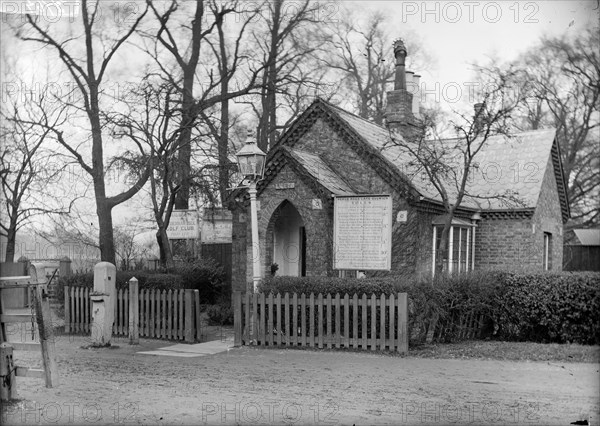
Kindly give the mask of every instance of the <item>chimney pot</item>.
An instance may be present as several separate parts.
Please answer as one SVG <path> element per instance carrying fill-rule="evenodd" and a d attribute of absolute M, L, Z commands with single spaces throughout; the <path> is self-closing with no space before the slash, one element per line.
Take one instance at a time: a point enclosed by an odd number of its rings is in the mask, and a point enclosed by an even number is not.
<path fill-rule="evenodd" d="M 394 54 L 396 59 L 400 59 L 400 58 L 404 59 L 407 55 L 408 53 L 405 45 L 402 39 L 398 38 L 393 42 L 394 50 Z"/>
<path fill-rule="evenodd" d="M 413 81 L 412 90 L 409 87 L 409 92 L 413 94 L 412 110 L 413 114 L 416 118 L 420 118 L 420 94 L 421 96 L 420 87 L 420 80 L 421 76 L 417 74 L 414 74 L 412 80 Z"/>

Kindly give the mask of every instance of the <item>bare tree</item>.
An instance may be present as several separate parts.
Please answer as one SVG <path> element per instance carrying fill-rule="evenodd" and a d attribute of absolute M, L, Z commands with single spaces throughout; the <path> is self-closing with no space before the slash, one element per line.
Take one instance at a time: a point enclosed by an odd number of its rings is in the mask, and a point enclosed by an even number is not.
<path fill-rule="evenodd" d="M 255 46 L 262 54 L 262 62 L 265 66 L 262 76 L 260 95 L 260 109 L 253 105 L 259 119 L 257 140 L 259 147 L 265 152 L 275 143 L 278 133 L 286 128 L 297 116 L 301 111 L 296 102 L 287 102 L 287 106 L 292 108 L 287 111 L 288 116 L 284 124 L 279 123 L 282 114 L 277 99 L 279 95 L 287 96 L 288 101 L 305 88 L 318 92 L 323 75 L 318 68 L 316 60 L 317 55 L 322 52 L 325 33 L 314 24 L 319 23 L 319 4 L 306 0 L 291 3 L 284 0 L 265 1 L 260 11 L 262 25 L 254 33 Z"/>
<path fill-rule="evenodd" d="M 523 204 L 518 195 L 509 190 L 503 192 L 488 194 L 482 194 L 471 190 L 470 183 L 474 177 L 478 166 L 477 158 L 493 136 L 501 135 L 510 139 L 513 130 L 511 123 L 512 114 L 521 100 L 518 94 L 514 96 L 512 84 L 519 74 L 524 75 L 518 71 L 481 70 L 488 73 L 489 78 L 495 80 L 495 84 L 484 86 L 492 88 L 487 92 L 482 94 L 482 101 L 478 106 L 475 116 L 471 117 L 455 112 L 456 118 L 449 121 L 449 127 L 456 137 L 449 138 L 440 134 L 439 117 L 434 114 L 425 113 L 418 130 L 409 138 L 401 138 L 391 131 L 392 146 L 400 147 L 406 157 L 411 159 L 405 170 L 411 178 L 423 175 L 439 196 L 446 214 L 439 247 L 441 256 L 436 256 L 435 273 L 443 272 L 444 260 L 448 258 L 448 238 L 454 217 L 467 198 L 479 202 L 497 200 L 508 207 L 516 207 Z"/>
<path fill-rule="evenodd" d="M 222 2 L 197 0 L 193 4 L 172 0 L 163 9 L 153 2 L 147 0 L 149 6 L 160 27 L 155 33 L 146 32 L 142 33 L 151 44 L 145 51 L 151 56 L 158 67 L 160 76 L 174 87 L 176 92 L 180 97 L 181 118 L 177 142 L 180 169 L 177 177 L 180 187 L 176 196 L 175 209 L 188 209 L 192 179 L 192 143 L 194 132 L 203 113 L 218 105 L 223 106 L 223 102 L 247 94 L 258 85 L 258 78 L 265 65 L 259 64 L 252 68 L 249 51 L 243 48 L 242 38 L 246 27 L 245 23 L 239 28 L 232 51 L 224 52 L 219 42 L 212 38 L 215 32 L 223 31 L 223 23 L 226 17 L 238 15 L 248 23 L 255 13 L 240 0 Z M 220 168 L 227 170 L 230 166 L 225 142 L 226 132 L 222 134 L 220 128 L 218 132 L 219 154 Z M 231 88 L 230 81 L 234 76 L 238 77 L 236 88 Z M 226 108 L 222 117 L 227 122 L 228 113 Z M 226 170 L 221 177 L 224 183 Z M 218 70 L 215 74 L 213 66 Z"/>
<path fill-rule="evenodd" d="M 58 108 L 46 101 L 46 94 L 29 94 L 19 93 L 11 96 L 0 112 L 0 136 L 2 143 L 0 147 L 1 192 L 0 199 L 0 209 L 3 219 L 0 225 L 0 234 L 7 238 L 5 262 L 14 262 L 16 236 L 19 229 L 31 222 L 34 217 L 66 214 L 70 212 L 76 197 L 69 201 L 64 197 L 55 197 L 50 186 L 59 182 L 68 162 L 60 154 L 48 148 L 52 143 L 52 134 L 49 129 L 43 129 L 35 124 L 50 112 L 54 125 L 65 122 L 65 117 Z"/>
<path fill-rule="evenodd" d="M 381 125 L 385 115 L 387 84 L 393 81 L 395 73 L 394 62 L 385 60 L 393 56 L 391 49 L 392 44 L 390 36 L 385 31 L 386 18 L 384 12 L 378 12 L 370 16 L 364 24 L 357 23 L 356 15 L 350 12 L 344 14 L 336 25 L 332 27 L 332 36 L 329 42 L 331 48 L 329 54 L 323 57 L 322 61 L 329 67 L 341 75 L 346 98 L 352 100 L 358 115 Z M 413 53 L 409 59 L 413 66 L 424 67 L 428 60 L 417 42 L 408 46 Z M 416 40 L 416 36 L 409 39 Z"/>
<path fill-rule="evenodd" d="M 207 110 L 200 111 L 203 122 L 208 128 L 212 138 L 216 141 L 217 151 L 217 157 L 216 168 L 218 172 L 218 190 L 221 203 L 227 198 L 231 174 L 235 169 L 235 165 L 231 163 L 229 157 L 231 144 L 230 139 L 230 129 L 232 125 L 232 116 L 230 112 L 230 103 L 232 99 L 228 96 L 232 89 L 232 82 L 236 73 L 242 63 L 246 58 L 245 53 L 242 57 L 244 36 L 246 35 L 246 30 L 252 19 L 245 19 L 236 35 L 234 41 L 230 42 L 231 38 L 228 34 L 224 19 L 215 21 L 216 29 L 216 38 L 207 40 L 215 59 L 220 82 L 220 88 L 221 99 L 219 103 L 218 120 L 212 120 Z M 213 15 L 217 16 L 225 12 L 226 5 L 220 4 L 213 0 L 209 5 Z M 233 2 L 229 7 L 239 7 L 240 2 Z M 255 11 L 250 12 L 252 18 L 259 12 Z"/>
<path fill-rule="evenodd" d="M 148 247 L 136 241 L 136 239 L 143 231 L 139 224 L 135 224 L 132 226 L 120 226 L 115 228 L 115 246 L 117 255 L 120 261 L 120 269 L 125 271 L 137 268 L 143 257 L 148 255 L 149 253 Z"/>
<path fill-rule="evenodd" d="M 55 53 L 60 62 L 66 69 L 74 85 L 71 94 L 55 99 L 73 111 L 73 116 L 77 116 L 78 112 L 82 112 L 87 122 L 86 130 L 91 141 L 91 149 L 87 152 L 83 151 L 87 144 L 75 142 L 69 133 L 65 122 L 60 127 L 47 121 L 40 123 L 31 122 L 52 133 L 57 142 L 64 147 L 92 179 L 99 227 L 99 243 L 102 260 L 115 263 L 115 254 L 113 232 L 112 209 L 135 195 L 147 181 L 150 171 L 149 166 L 135 183 L 121 193 L 111 196 L 107 195 L 107 186 L 105 180 L 105 137 L 102 111 L 104 106 L 101 99 L 105 96 L 103 88 L 112 61 L 117 53 L 132 35 L 146 14 L 147 10 L 139 10 L 133 19 L 122 20 L 117 27 L 108 24 L 110 14 L 106 7 L 102 11 L 102 1 L 81 0 L 80 22 L 83 32 L 81 36 L 72 36 L 71 32 L 60 31 L 61 27 L 42 23 L 36 16 L 26 15 L 26 23 L 17 28 L 17 33 L 22 40 L 37 43 L 47 50 Z M 108 107 L 114 107 L 114 103 Z"/>
<path fill-rule="evenodd" d="M 556 128 L 562 156 L 565 179 L 568 185 L 568 195 L 571 206 L 571 226 L 592 226 L 600 224 L 600 176 L 597 172 L 600 165 L 600 146 L 597 142 L 600 138 L 600 59 L 597 50 L 600 40 L 598 29 L 587 28 L 583 33 L 570 37 L 543 38 L 539 45 L 527 51 L 516 64 L 526 70 L 528 79 L 531 83 L 521 108 L 520 124 L 523 129 L 536 129 L 545 125 L 550 125 Z"/>
<path fill-rule="evenodd" d="M 137 148 L 114 158 L 114 166 L 134 175 L 143 172 L 147 163 L 151 164 L 151 172 L 149 176 L 149 192 L 153 217 L 157 228 L 156 239 L 159 247 L 161 267 L 173 267 L 173 257 L 167 232 L 175 202 L 175 198 L 180 186 L 177 176 L 179 165 L 177 140 L 179 135 L 178 121 L 181 117 L 180 103 L 174 89 L 168 84 L 154 84 L 147 79 L 140 85 L 128 94 L 130 107 L 124 112 L 114 112 L 109 119 L 114 125 L 113 137 L 118 140 L 129 139 Z"/>

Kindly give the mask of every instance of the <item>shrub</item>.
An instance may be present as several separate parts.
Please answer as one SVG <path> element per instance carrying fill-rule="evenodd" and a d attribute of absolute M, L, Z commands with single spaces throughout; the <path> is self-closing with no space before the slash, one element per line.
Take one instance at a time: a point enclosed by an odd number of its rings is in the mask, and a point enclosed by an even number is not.
<path fill-rule="evenodd" d="M 141 270 L 135 271 L 117 271 L 116 278 L 116 289 L 128 289 L 128 282 L 133 277 L 138 279 L 140 289 L 158 289 L 162 290 L 187 288 L 199 290 L 201 303 L 213 304 L 224 299 L 229 299 L 228 289 L 224 283 L 225 275 L 223 268 L 215 261 L 209 258 L 190 261 L 179 265 L 174 273 L 165 273 Z M 58 300 L 64 300 L 64 285 L 93 288 L 93 272 L 74 274 L 67 277 L 62 277 L 58 280 L 56 293 Z"/>
<path fill-rule="evenodd" d="M 495 325 L 495 332 L 501 338 L 508 340 L 525 340 L 543 342 L 573 342 L 589 344 L 600 344 L 600 273 L 580 273 L 564 272 L 562 273 L 528 274 L 507 274 L 506 279 L 502 282 L 503 288 L 497 299 L 497 306 L 492 313 Z"/>
<path fill-rule="evenodd" d="M 386 277 L 384 278 L 370 278 L 366 279 L 348 278 L 326 277 L 301 277 L 275 276 L 263 280 L 259 286 L 259 291 L 266 293 L 295 293 L 299 294 L 304 293 L 308 295 L 313 292 L 316 296 L 319 293 L 325 294 L 330 293 L 333 295 L 337 293 L 353 295 L 357 293 L 360 297 L 364 293 L 369 295 L 374 294 L 378 295 L 385 294 L 390 294 L 395 292 L 395 279 Z"/>
<path fill-rule="evenodd" d="M 212 258 L 205 258 L 187 262 L 178 266 L 177 271 L 181 278 L 182 288 L 195 289 L 199 290 L 200 299 L 202 303 L 206 303 L 213 304 L 225 297 L 229 297 L 228 290 L 225 281 L 225 273 L 223 268 Z"/>
<path fill-rule="evenodd" d="M 208 317 L 209 325 L 233 325 L 234 318 L 233 313 L 231 306 L 223 304 L 219 304 L 217 305 L 212 305 L 208 306 L 206 312 Z"/>
<path fill-rule="evenodd" d="M 139 271 L 117 271 L 116 276 L 116 289 L 128 289 L 130 279 L 133 277 L 138 278 L 139 288 L 161 289 L 178 289 L 183 288 L 182 283 L 181 276 L 177 274 L 167 274 L 141 270 Z M 93 282 L 94 276 L 93 272 L 72 274 L 66 277 L 60 277 L 56 285 L 56 299 L 62 302 L 64 301 L 64 287 L 69 286 L 93 288 Z"/>

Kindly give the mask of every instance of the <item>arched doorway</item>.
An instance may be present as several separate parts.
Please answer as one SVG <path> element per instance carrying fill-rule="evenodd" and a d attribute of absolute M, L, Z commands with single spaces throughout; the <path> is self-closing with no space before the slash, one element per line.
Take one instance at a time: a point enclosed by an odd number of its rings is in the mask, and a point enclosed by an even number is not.
<path fill-rule="evenodd" d="M 274 221 L 273 228 L 273 262 L 279 266 L 276 275 L 295 276 L 306 276 L 306 234 L 303 220 L 295 207 L 289 201 L 284 201 L 277 210 L 273 217 Z"/>

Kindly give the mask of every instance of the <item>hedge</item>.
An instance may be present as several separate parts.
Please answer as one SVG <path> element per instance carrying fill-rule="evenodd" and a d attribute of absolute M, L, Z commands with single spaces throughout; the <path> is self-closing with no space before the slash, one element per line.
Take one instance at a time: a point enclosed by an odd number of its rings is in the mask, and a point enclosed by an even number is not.
<path fill-rule="evenodd" d="M 508 340 L 525 340 L 559 342 L 574 342 L 586 344 L 600 344 L 600 273 L 564 273 L 558 274 L 508 274 L 502 284 L 503 288 L 497 299 L 498 306 L 495 310 L 495 332 L 502 338 Z"/>
<path fill-rule="evenodd" d="M 473 316 L 481 317 L 483 337 L 514 341 L 523 341 L 596 344 L 600 344 L 600 273 L 545 273 L 531 274 L 494 271 L 480 271 L 467 274 L 448 276 L 433 280 L 416 281 L 400 277 L 350 279 L 326 277 L 272 277 L 262 283 L 259 290 L 266 293 L 339 293 L 376 295 L 406 292 L 409 298 L 409 326 L 412 344 L 424 343 L 428 332 L 441 335 L 440 340 L 448 341 L 457 340 L 464 320 Z"/>
<path fill-rule="evenodd" d="M 207 304 L 212 304 L 224 299 L 229 299 L 229 294 L 226 295 L 225 274 L 222 268 L 212 259 L 199 259 L 179 266 L 173 273 L 164 273 L 143 270 L 133 271 L 116 271 L 116 289 L 128 289 L 128 282 L 133 277 L 138 279 L 140 289 L 158 289 L 162 290 L 175 289 L 195 289 L 199 290 L 201 302 Z M 76 274 L 59 278 L 56 288 L 56 298 L 64 302 L 64 286 L 75 286 L 93 288 L 93 272 Z"/>

